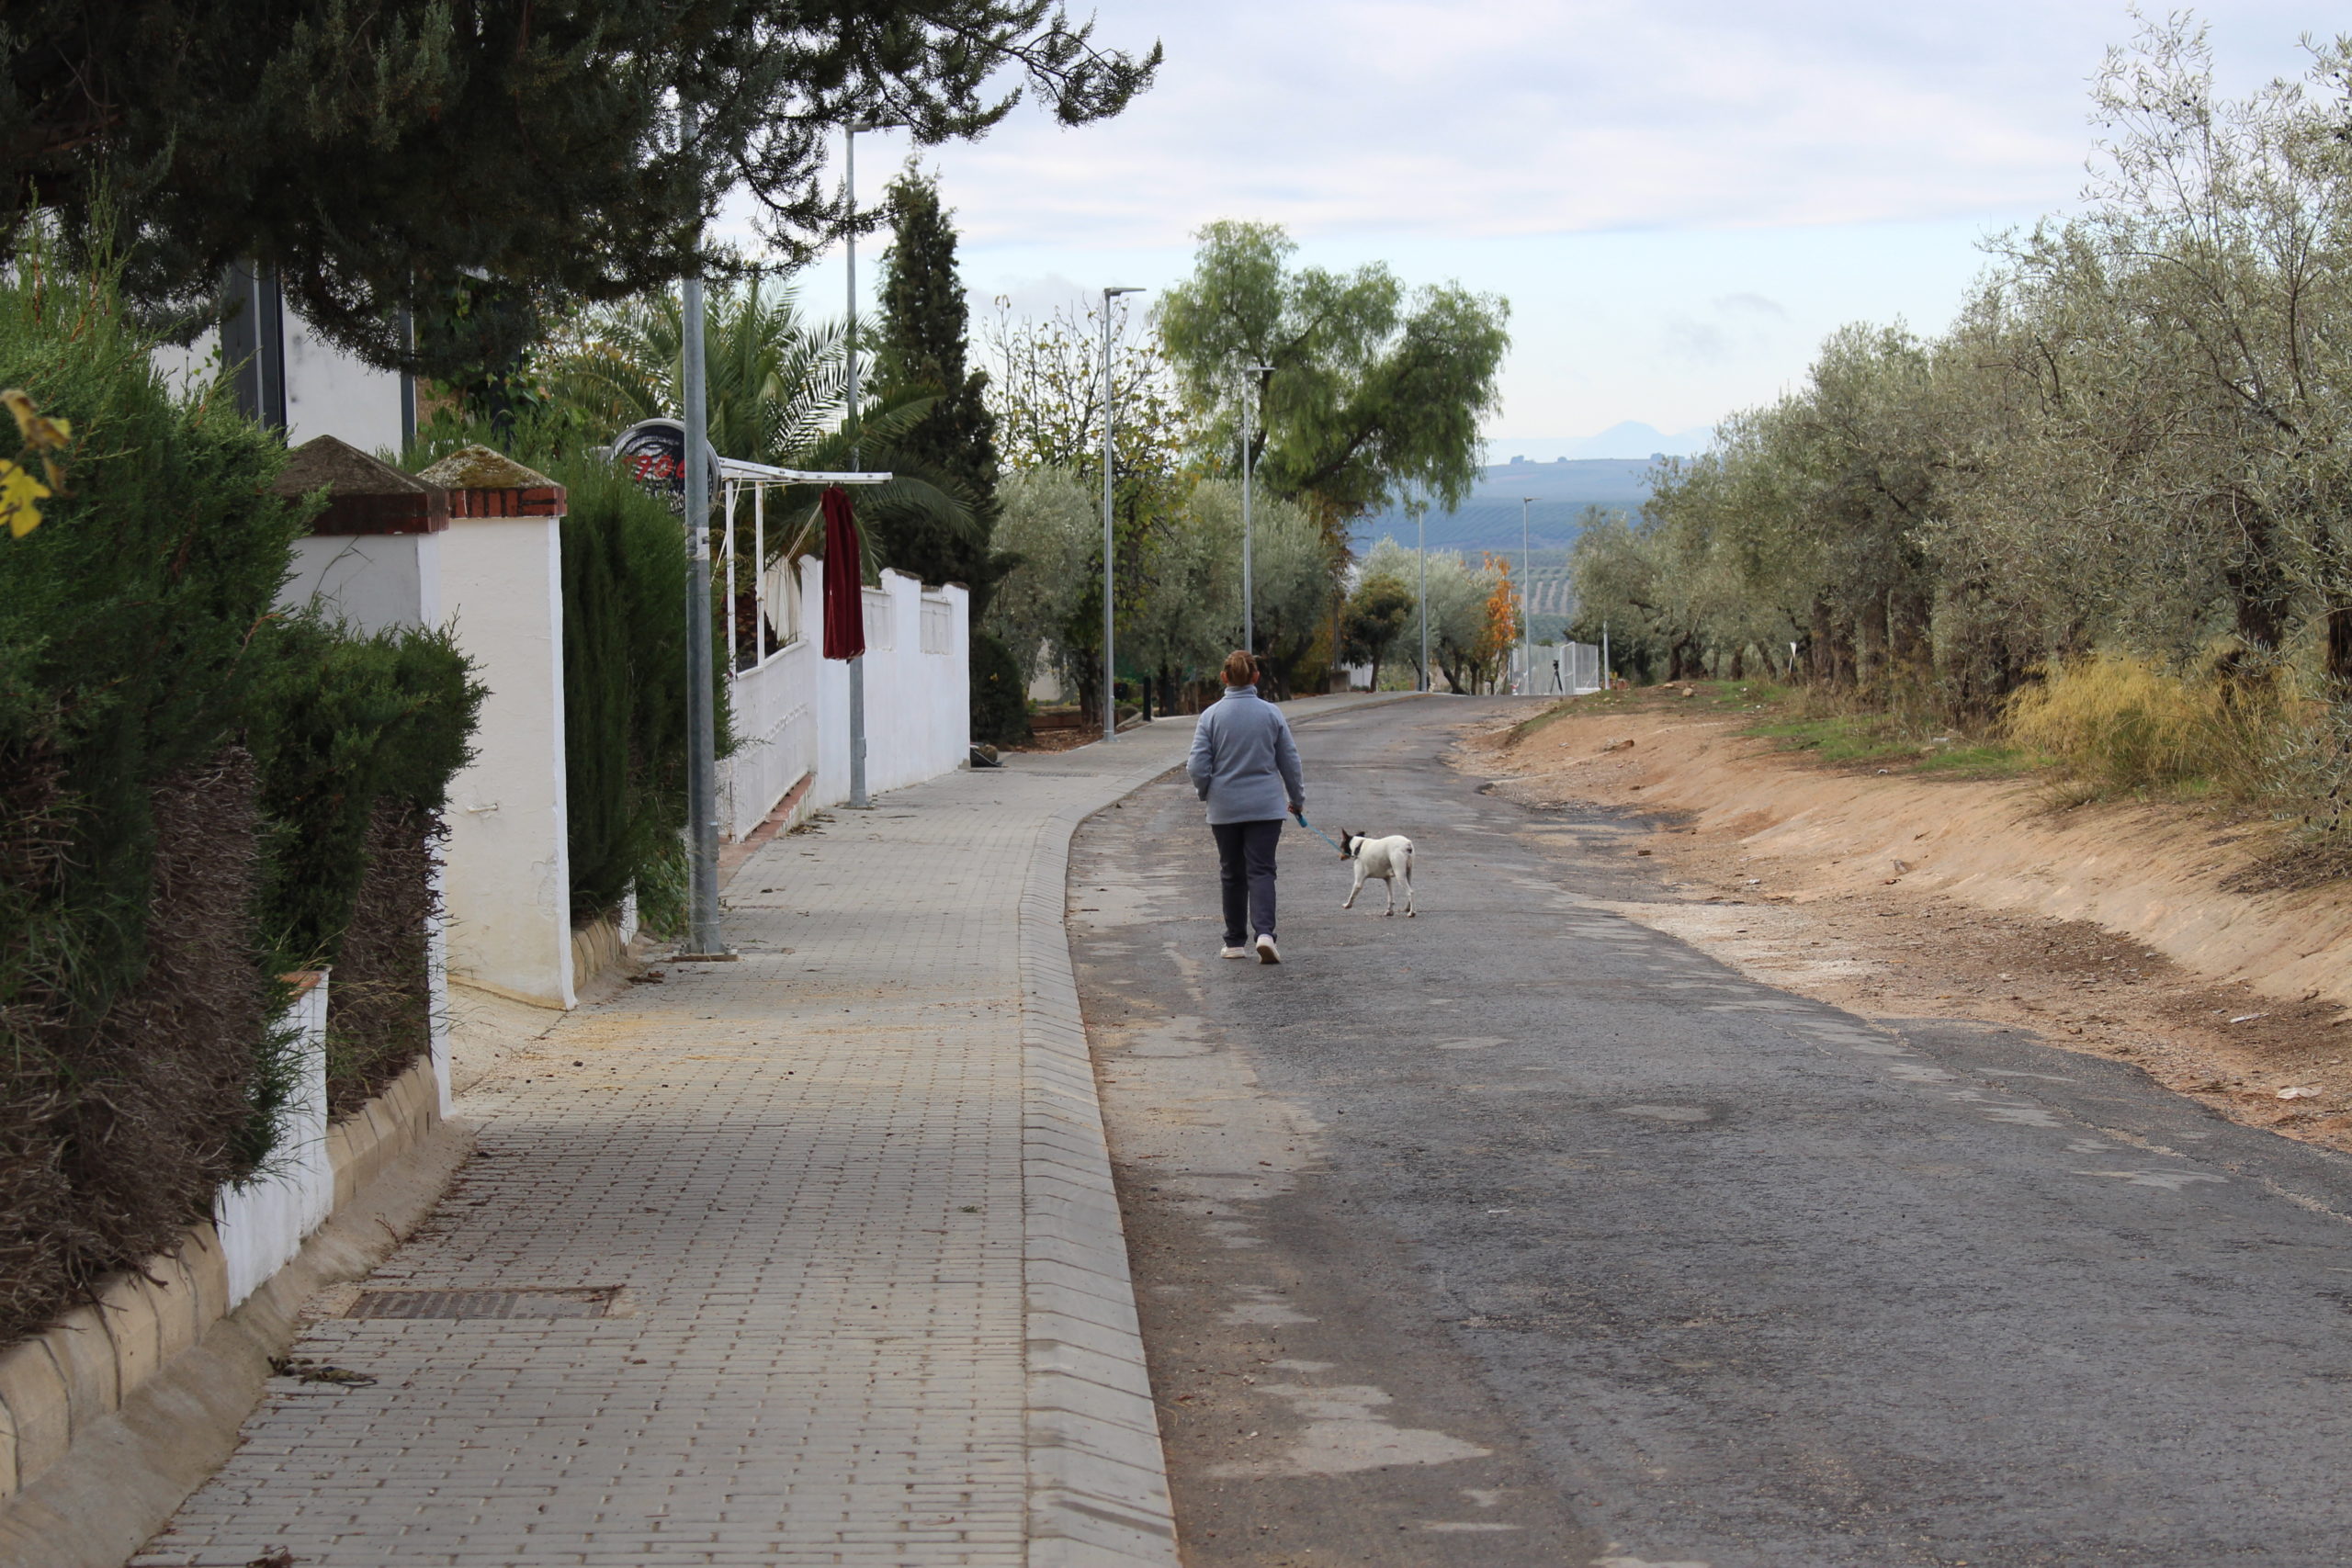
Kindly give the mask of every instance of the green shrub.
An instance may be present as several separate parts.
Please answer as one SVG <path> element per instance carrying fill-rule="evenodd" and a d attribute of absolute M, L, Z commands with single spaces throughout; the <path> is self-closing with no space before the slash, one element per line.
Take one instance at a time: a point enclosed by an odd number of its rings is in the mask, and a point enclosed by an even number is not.
<path fill-rule="evenodd" d="M 0 1337 L 35 1327 L 91 1280 L 164 1247 L 266 1147 L 273 1091 L 266 1071 L 275 993 L 252 912 L 261 869 L 253 764 L 239 741 L 263 666 L 254 643 L 285 571 L 301 513 L 266 492 L 284 457 L 277 442 L 219 403 L 175 401 L 153 370 L 148 343 L 125 322 L 105 281 L 54 276 L 35 254 L 0 286 L 0 388 L 22 388 L 44 412 L 72 422 L 65 478 L 37 532 L 0 543 Z"/>
<path fill-rule="evenodd" d="M 35 532 L 0 541 L 0 1343 L 36 1327 L 101 1277 L 175 1245 L 223 1183 L 250 1174 L 269 1156 L 291 1080 L 279 972 L 296 962 L 348 961 L 371 876 L 416 883 L 424 870 L 423 822 L 463 754 L 473 697 L 454 650 L 429 635 L 360 640 L 273 609 L 307 511 L 269 494 L 285 448 L 214 394 L 177 399 L 153 371 L 151 342 L 126 322 L 104 277 L 58 277 L 35 252 L 0 284 L 0 382 L 73 426 L 63 478 Z M 421 953 L 424 890 L 412 887 L 379 903 L 367 946 Z M 412 1026 L 424 1003 L 421 972 L 394 983 Z"/>
<path fill-rule="evenodd" d="M 975 631 L 969 638 L 970 736 L 977 744 L 1016 745 L 1029 739 L 1030 727 L 1025 688 L 1018 660 L 1000 640 L 989 633 Z"/>
<path fill-rule="evenodd" d="M 450 777 L 470 758 L 469 740 L 483 692 L 447 632 L 411 629 L 358 636 L 304 614 L 276 621 L 256 642 L 264 660 L 249 736 L 261 770 L 261 802 L 270 838 L 261 913 L 264 935 L 287 968 L 334 964 L 368 863 L 368 841 L 380 803 L 421 819 L 442 808 Z"/>
<path fill-rule="evenodd" d="M 327 1015 L 329 1104 L 337 1114 L 356 1109 L 428 1048 L 430 1019 L 425 931 L 432 907 L 430 842 L 450 778 L 466 762 L 482 691 L 447 632 L 409 629 L 359 637 L 305 614 L 273 623 L 256 644 L 266 661 L 248 733 L 259 763 L 266 851 L 258 915 L 277 970 L 332 966 Z"/>
<path fill-rule="evenodd" d="M 561 525 L 570 853 L 573 919 L 580 924 L 613 911 L 634 887 L 641 922 L 658 933 L 680 929 L 684 914 L 683 832 L 686 824 L 685 597 L 688 568 L 679 520 L 667 508 L 594 454 L 548 459 L 544 468 L 569 491 L 569 513 Z M 721 755 L 729 749 L 724 657 L 714 659 Z M 714 619 L 714 642 L 723 637 L 723 624 Z"/>

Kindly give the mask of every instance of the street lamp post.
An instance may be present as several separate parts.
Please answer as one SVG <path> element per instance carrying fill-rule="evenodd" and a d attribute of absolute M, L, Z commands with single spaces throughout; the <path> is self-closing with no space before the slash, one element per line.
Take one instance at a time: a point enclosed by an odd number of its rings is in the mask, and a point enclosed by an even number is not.
<path fill-rule="evenodd" d="M 1427 591 L 1426 520 L 1429 500 L 1426 490 L 1415 508 L 1419 572 L 1419 631 L 1420 657 L 1419 670 L 1419 689 L 1425 694 L 1434 690 L 1429 664 L 1430 658 Z"/>
<path fill-rule="evenodd" d="M 1133 286 L 1112 286 L 1102 288 L 1102 362 L 1104 406 L 1102 517 L 1104 555 L 1103 572 L 1103 620 L 1102 694 L 1105 741 L 1115 740 L 1117 727 L 1114 694 L 1114 393 L 1112 350 L 1111 316 L 1114 301 L 1119 296 L 1143 291 Z"/>
<path fill-rule="evenodd" d="M 1529 544 L 1529 508 L 1532 498 L 1522 497 L 1522 569 L 1521 588 L 1523 645 L 1522 666 L 1523 694 L 1532 694 L 1534 687 L 1532 657 L 1532 583 Z"/>
<path fill-rule="evenodd" d="M 1244 387 L 1242 438 L 1243 475 L 1242 516 L 1243 525 L 1242 592 L 1244 613 L 1244 649 L 1255 657 L 1252 501 L 1254 492 L 1253 411 L 1256 397 L 1262 395 L 1263 383 L 1261 379 L 1254 386 Z M 1261 378 L 1272 373 L 1272 366 L 1254 363 L 1243 367 L 1246 374 Z"/>
<path fill-rule="evenodd" d="M 685 480 L 683 513 L 688 549 L 686 636 L 690 879 L 687 943 L 697 956 L 722 953 L 718 904 L 714 672 L 712 660 L 707 394 L 703 282 L 697 273 L 682 279 L 682 379 Z M 680 128 L 682 141 L 692 142 L 699 131 L 695 105 L 681 103 Z"/>
<path fill-rule="evenodd" d="M 845 185 L 848 211 L 846 241 L 846 424 L 851 442 L 851 469 L 862 468 L 862 453 L 858 427 L 860 387 L 859 380 L 856 260 L 856 196 L 854 168 L 854 139 L 859 130 L 875 131 L 888 128 L 884 123 L 854 120 L 845 127 Z M 850 727 L 850 808 L 870 808 L 866 782 L 867 749 L 865 736 L 864 660 L 862 653 L 848 661 Z"/>

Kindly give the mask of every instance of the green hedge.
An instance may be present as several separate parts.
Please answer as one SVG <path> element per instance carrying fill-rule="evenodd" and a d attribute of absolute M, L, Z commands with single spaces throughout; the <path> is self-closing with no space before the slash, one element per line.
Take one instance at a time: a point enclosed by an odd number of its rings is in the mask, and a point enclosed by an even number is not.
<path fill-rule="evenodd" d="M 368 864 L 366 843 L 379 805 L 389 802 L 420 819 L 442 808 L 451 776 L 469 760 L 469 739 L 483 692 L 447 632 L 411 630 L 359 637 L 304 614 L 273 623 L 258 647 L 263 658 L 248 735 L 261 769 L 260 804 L 270 829 L 263 896 L 264 934 L 288 968 L 334 964 Z"/>
<path fill-rule="evenodd" d="M 987 632 L 974 631 L 970 638 L 969 660 L 971 738 L 977 744 L 1016 745 L 1028 740 L 1031 732 L 1025 687 L 1018 660 L 1000 640 Z"/>
<path fill-rule="evenodd" d="M 430 1019 L 425 922 L 433 906 L 430 856 L 449 780 L 466 762 L 482 692 L 447 632 L 413 629 L 359 637 L 306 614 L 274 622 L 256 646 L 263 661 L 247 734 L 260 769 L 259 800 L 266 836 L 259 913 L 263 936 L 279 970 L 331 966 L 327 1019 L 330 1108 L 338 1113 L 356 1109 L 429 1047 Z"/>
<path fill-rule="evenodd" d="M 568 488 L 570 508 L 561 526 L 570 864 L 574 920 L 583 923 L 616 908 L 633 886 L 639 892 L 640 920 L 658 932 L 677 929 L 684 914 L 684 829 L 686 824 L 685 603 L 687 564 L 680 523 L 665 506 L 593 455 L 548 462 L 547 470 Z M 718 693 L 724 708 L 723 658 Z"/>
<path fill-rule="evenodd" d="M 272 610 L 306 512 L 267 493 L 285 450 L 221 397 L 175 398 L 153 369 L 153 344 L 124 320 L 105 280 L 54 276 L 36 254 L 0 284 L 0 388 L 24 389 L 43 412 L 72 421 L 65 479 L 36 532 L 0 541 L 0 1340 L 36 1327 L 108 1270 L 137 1264 L 209 1213 L 214 1190 L 267 1156 L 285 1080 L 277 1018 L 284 965 L 334 955 L 368 873 L 368 824 L 383 800 L 436 799 L 470 721 L 462 661 L 433 638 L 355 645 L 317 625 L 283 622 Z"/>

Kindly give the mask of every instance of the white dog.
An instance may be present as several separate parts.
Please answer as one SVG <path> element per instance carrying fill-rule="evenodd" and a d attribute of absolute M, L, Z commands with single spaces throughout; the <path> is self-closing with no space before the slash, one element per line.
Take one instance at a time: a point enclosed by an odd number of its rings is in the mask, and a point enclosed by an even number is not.
<path fill-rule="evenodd" d="M 1396 885 L 1403 884 L 1408 919 L 1415 916 L 1410 874 L 1413 848 L 1412 840 L 1401 835 L 1373 839 L 1360 833 L 1343 830 L 1340 839 L 1342 854 L 1353 863 L 1354 883 L 1342 908 L 1351 908 L 1368 879 L 1380 879 L 1387 886 L 1388 906 L 1384 914 L 1396 915 Z"/>

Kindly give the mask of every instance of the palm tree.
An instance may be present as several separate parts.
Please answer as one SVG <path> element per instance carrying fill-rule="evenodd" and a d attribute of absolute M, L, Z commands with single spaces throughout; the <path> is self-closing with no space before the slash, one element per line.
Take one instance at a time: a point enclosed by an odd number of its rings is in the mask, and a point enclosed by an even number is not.
<path fill-rule="evenodd" d="M 756 280 L 741 288 L 713 289 L 706 310 L 706 381 L 709 434 L 714 446 L 729 457 L 782 466 L 819 437 L 842 410 L 846 382 L 845 341 L 839 321 L 813 322 L 801 313 L 795 289 L 767 288 Z M 679 296 L 667 292 L 590 313 L 580 320 L 559 352 L 552 377 L 559 395 L 590 419 L 616 430 L 641 419 L 678 416 L 683 405 L 683 310 Z"/>
<path fill-rule="evenodd" d="M 713 288 L 705 309 L 706 396 L 710 442 L 724 456 L 781 467 L 835 472 L 848 468 L 846 335 L 840 321 L 813 321 L 801 311 L 796 289 L 754 281 Z M 575 322 L 550 366 L 555 392 L 602 436 L 645 418 L 680 416 L 683 411 L 683 307 L 679 295 L 666 293 L 590 312 Z M 899 457 L 893 445 L 932 411 L 933 397 L 909 397 L 886 405 L 872 403 L 861 387 L 859 455 L 865 468 L 893 472 L 892 482 L 862 491 L 858 510 L 872 516 L 911 513 L 968 537 L 980 526 L 961 488 Z M 813 550 L 821 539 L 815 487 L 797 488 L 771 500 L 771 516 L 786 522 L 769 535 L 769 560 L 789 560 Z M 876 530 L 864 529 L 868 571 L 891 564 L 875 552 Z"/>

